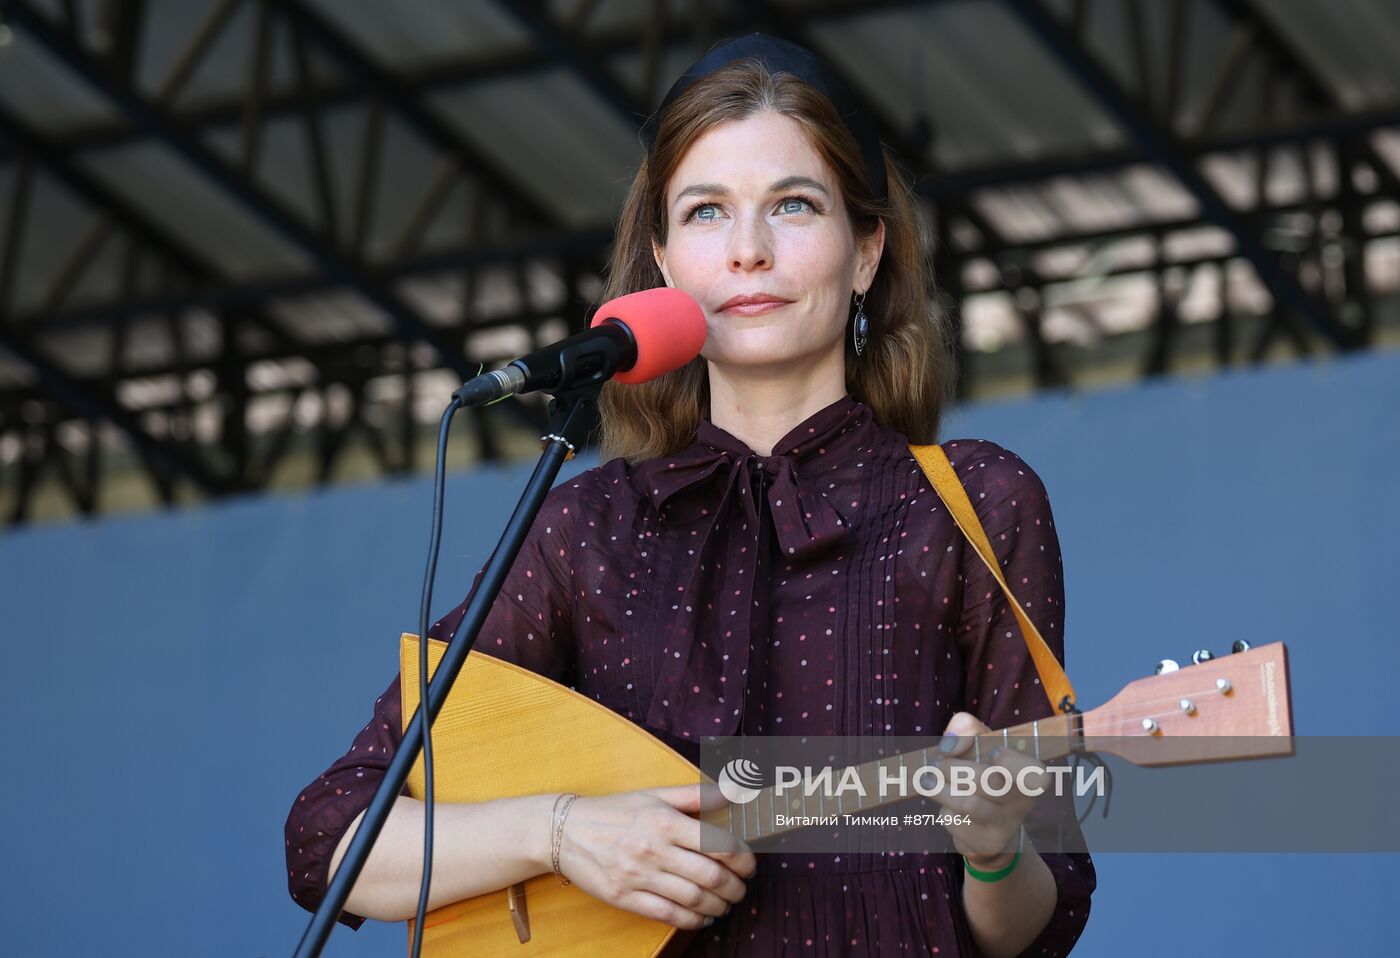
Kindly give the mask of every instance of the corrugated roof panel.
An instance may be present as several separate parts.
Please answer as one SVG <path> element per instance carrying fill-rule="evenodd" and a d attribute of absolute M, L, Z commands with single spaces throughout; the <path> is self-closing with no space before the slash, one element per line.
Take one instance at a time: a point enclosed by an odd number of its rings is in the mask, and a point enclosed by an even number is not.
<path fill-rule="evenodd" d="M 1372 146 L 1389 164 L 1393 171 L 1400 171 L 1400 131 L 1392 130 L 1379 130 L 1369 138 Z"/>
<path fill-rule="evenodd" d="M 256 179 L 259 189 L 275 198 L 280 205 L 291 211 L 304 223 L 320 225 L 319 194 L 314 186 L 310 166 L 311 155 L 302 121 L 296 116 L 267 120 L 262 132 L 259 161 Z M 334 135 L 340 131 L 340 124 L 323 119 L 322 128 L 326 135 L 329 173 L 332 184 L 344 181 L 339 169 L 345 160 L 357 156 L 357 152 L 348 148 L 348 138 Z M 236 128 L 224 128 L 214 133 L 207 139 L 232 167 L 241 163 L 241 135 Z"/>
<path fill-rule="evenodd" d="M 1227 204 L 1236 209 L 1244 209 L 1252 206 L 1256 201 L 1257 192 L 1254 185 L 1255 170 L 1254 157 L 1243 152 L 1231 154 L 1215 154 L 1207 157 L 1197 166 Z"/>
<path fill-rule="evenodd" d="M 1365 252 L 1367 275 L 1372 278 L 1371 287 L 1373 291 L 1392 293 L 1400 288 L 1400 239 L 1392 237 L 1375 241 L 1368 245 Z"/>
<path fill-rule="evenodd" d="M 21 316 L 31 314 L 42 307 L 59 272 L 79 241 L 96 222 L 96 213 L 40 168 L 31 181 L 30 204 L 25 234 L 20 245 L 14 278 L 12 309 L 14 314 Z"/>
<path fill-rule="evenodd" d="M 377 178 L 374 186 L 365 248 L 371 261 L 389 259 L 424 195 L 450 157 L 428 145 L 421 136 L 392 113 L 382 119 Z M 268 121 L 264 131 L 259 166 L 258 186 L 275 197 L 316 233 L 323 229 L 324 220 L 305 127 L 300 116 Z M 361 148 L 366 111 L 358 106 L 324 111 L 321 125 L 334 204 L 337 242 L 343 248 L 352 235 L 360 174 Z M 434 205 L 432 220 L 420 239 L 419 250 L 462 246 L 467 236 L 476 191 L 467 189 L 471 176 L 458 172 L 451 190 Z M 241 156 L 241 139 L 238 130 L 227 129 L 209 137 L 230 164 L 238 164 Z"/>
<path fill-rule="evenodd" d="M 221 275 L 244 279 L 267 273 L 283 274 L 310 267 L 303 255 L 222 190 L 158 143 L 144 143 L 84 155 L 81 161 L 85 169 L 180 238 L 204 260 L 216 265 Z"/>
<path fill-rule="evenodd" d="M 1044 276 L 1053 277 L 1075 276 L 1092 254 L 1091 247 L 1081 244 L 1076 244 L 1071 246 L 1060 246 L 1035 253 L 1031 258 L 1033 268 Z"/>
<path fill-rule="evenodd" d="M 572 226 L 587 226 L 609 221 L 621 204 L 632 172 L 640 158 L 640 146 L 635 128 L 623 120 L 569 72 L 561 69 L 530 77 L 502 80 L 436 95 L 431 102 L 453 121 L 462 134 L 501 166 L 517 171 L 537 199 Z"/>
<path fill-rule="evenodd" d="M 115 119 L 117 115 L 109 106 L 106 98 L 67 68 L 21 28 L 12 28 L 11 42 L 0 51 L 0 101 L 29 124 L 43 131 L 60 130 L 76 124 Z"/>
<path fill-rule="evenodd" d="M 1053 211 L 1038 192 L 1030 187 L 1006 187 L 978 191 L 972 198 L 972 203 L 999 235 L 997 239 L 1007 242 L 1023 242 L 1039 240 L 1057 235 L 1062 227 Z"/>
<path fill-rule="evenodd" d="M 1094 100 L 1022 26 L 1003 0 L 947 0 L 811 23 L 802 18 L 802 2 L 772 4 L 855 80 L 902 131 L 927 121 L 934 133 L 929 155 L 941 169 L 1006 166 L 1044 157 L 1086 156 L 1130 144 Z M 502 223 L 489 206 L 488 243 L 611 220 L 640 154 L 634 125 L 562 65 L 427 97 L 508 179 L 555 214 L 538 223 Z M 236 281 L 312 268 L 296 248 L 165 147 L 151 143 L 89 154 L 80 162 L 225 274 Z M 396 7 L 372 0 L 308 0 L 388 73 L 415 74 L 432 66 L 542 53 L 502 0 L 420 0 Z M 1083 231 L 1188 219 L 1198 211 L 1192 197 L 1161 169 L 1144 164 L 1116 172 L 982 190 L 970 199 L 1004 241 L 1037 243 Z M 1151 238 L 1063 244 L 1030 259 L 1044 274 L 1071 278 L 1047 292 L 1043 321 L 1050 339 L 1082 339 L 1086 316 L 1110 329 L 1138 328 L 1152 313 L 1155 281 L 1147 274 L 1104 279 L 1103 272 L 1167 260 L 1229 254 L 1235 240 L 1224 230 L 1204 226 L 1172 233 L 1159 252 Z M 1373 0 L 1245 0 L 1280 31 L 1349 109 L 1389 108 L 1399 101 L 1400 5 Z M 1133 98 L 1146 72 L 1155 122 L 1163 123 L 1170 17 L 1184 10 L 1188 29 L 1178 102 L 1178 134 L 1192 136 L 1236 34 L 1217 0 L 1143 3 L 1147 63 L 1138 63 L 1125 2 L 1086 3 L 1089 51 Z M 120 119 L 102 98 L 18 29 L 0 58 L 0 102 L 49 132 Z M 388 109 L 368 257 L 383 262 L 445 157 Z M 23 245 L 17 292 L 21 315 L 41 304 L 59 270 L 94 222 L 93 213 L 39 170 L 30 226 L 43 231 Z M 300 116 L 292 114 L 266 129 L 259 183 L 315 228 L 321 216 Z M 178 100 L 179 108 L 217 99 L 235 107 L 245 89 L 258 4 L 242 3 Z M 280 302 L 274 311 L 309 342 L 336 342 L 392 331 L 389 319 L 357 294 L 340 292 Z M 148 0 L 138 83 L 148 95 L 157 88 L 219 0 Z M 515 314 L 525 305 L 552 312 L 562 289 L 558 275 L 544 265 L 528 278 L 528 305 L 510 268 L 489 270 L 472 290 L 471 319 Z M 348 235 L 364 114 L 364 100 L 324 115 L 342 241 Z M 654 0 L 601 0 L 577 33 L 567 21 L 583 7 L 578 0 L 547 0 L 546 9 L 587 55 L 594 37 L 643 31 L 659 6 Z M 1286 88 L 1265 113 L 1265 76 L 1256 45 L 1212 132 L 1246 131 L 1297 115 Z M 1338 177 L 1329 152 L 1310 145 L 1311 163 L 1290 147 L 1273 150 L 1263 194 L 1272 203 L 1304 200 L 1310 177 L 1323 197 L 1333 195 Z M 634 49 L 607 64 L 644 110 L 700 51 L 694 44 L 669 49 L 651 90 L 642 90 L 645 54 Z M 397 288 L 433 324 L 461 323 L 462 277 L 450 274 L 404 282 Z M 983 345 L 1025 336 L 1012 297 L 973 295 L 965 307 L 970 337 Z M 1256 155 L 1244 150 L 1210 159 L 1206 173 L 1233 206 L 1249 210 L 1258 200 Z M 423 250 L 461 245 L 479 198 L 460 182 L 440 202 Z M 106 332 L 74 332 L 51 340 L 77 370 L 102 370 Z M 113 291 L 121 244 L 111 241 L 68 299 L 72 304 Z M 128 350 L 137 362 L 170 360 L 163 320 L 139 317 Z M 276 4 L 271 87 L 286 91 L 294 81 L 286 19 Z M 1191 270 L 1184 313 L 1204 316 L 1223 270 Z M 1269 297 L 1241 261 L 1229 265 L 1231 301 L 1257 308 Z M 672 28 L 694 17 L 724 18 L 743 6 L 730 2 L 703 7 L 665 0 Z M 1300 216 L 1273 217 L 1264 242 L 1280 248 L 1306 235 Z M 1372 200 L 1364 206 L 1368 228 L 1400 229 L 1400 205 Z M 523 330 L 481 333 L 473 348 L 519 352 Z M 206 315 L 186 320 L 198 355 L 218 348 Z M 998 284 L 995 261 L 963 263 L 973 288 Z M 98 1 L 84 0 L 78 7 L 85 42 L 98 42 Z M 1374 134 L 1377 151 L 1400 171 L 1400 134 Z M 1397 243 L 1367 244 L 1373 270 L 1395 265 Z M 311 39 L 313 72 L 350 88 Z M 210 142 L 236 160 L 239 133 L 235 122 Z M 0 382 L 25 375 L 23 366 L 0 358 Z M 60 21 L 63 0 L 33 0 Z M 1074 0 L 1045 0 L 1064 18 Z M 958 222 L 954 230 L 968 247 L 970 228 Z M 170 384 L 147 382 L 152 395 Z M 1363 192 L 1381 186 L 1368 176 Z"/>
<path fill-rule="evenodd" d="M 1221 271 L 1213 266 L 1194 269 L 1189 273 L 1184 291 L 1177 306 L 1177 312 L 1181 319 L 1188 323 L 1203 322 L 1217 317 L 1220 311 L 1221 293 Z"/>
<path fill-rule="evenodd" d="M 939 165 L 949 169 L 1117 146 L 1124 141 L 1115 126 L 1002 4 L 988 0 L 966 0 L 829 22 L 814 28 L 825 52 L 838 62 L 902 129 L 912 129 L 921 116 L 931 120 L 934 131 L 933 155 Z"/>
<path fill-rule="evenodd" d="M 371 0 L 309 0 L 326 19 L 334 23 L 377 63 L 410 72 L 436 61 L 461 59 L 502 52 L 502 48 L 531 46 L 530 37 L 497 2 L 464 3 L 459 0 L 415 0 L 410 4 L 394 4 Z"/>
<path fill-rule="evenodd" d="M 1178 231 L 1167 235 L 1164 244 L 1164 255 L 1166 259 L 1173 261 L 1228 255 L 1235 250 L 1235 238 L 1225 230 L 1211 226 L 1203 226 L 1193 229 Z"/>
<path fill-rule="evenodd" d="M 31 367 L 14 359 L 6 351 L 0 351 L 0 386 L 23 388 L 32 386 L 37 384 L 38 378 Z"/>
<path fill-rule="evenodd" d="M 217 5 L 213 0 L 148 0 L 149 8 L 143 18 L 136 80 L 142 94 L 154 100 L 190 47 L 193 40 Z M 246 87 L 258 15 L 256 4 L 242 3 L 234 10 L 207 51 L 201 56 L 175 102 L 180 104 L 219 94 L 236 94 Z M 275 24 L 269 66 L 272 89 L 289 87 L 294 76 L 285 23 Z"/>
<path fill-rule="evenodd" d="M 1326 4 L 1312 0 L 1270 0 L 1255 5 L 1261 15 L 1274 24 L 1312 65 L 1348 108 L 1355 109 L 1393 105 L 1400 97 L 1400 73 L 1395 64 L 1400 45 L 1400 4 L 1372 0 L 1329 0 Z"/>
<path fill-rule="evenodd" d="M 608 65 L 612 73 L 646 110 L 655 109 L 672 84 L 703 52 L 688 46 L 669 47 L 663 54 L 654 89 L 644 91 L 647 57 L 639 51 L 612 58 Z"/>
<path fill-rule="evenodd" d="M 988 352 L 995 351 L 1010 343 L 1019 342 L 1024 335 L 1024 330 L 1011 295 L 1002 292 L 968 295 L 961 304 L 962 338 L 966 345 L 973 350 Z"/>
<path fill-rule="evenodd" d="M 1198 207 L 1194 197 L 1173 178 L 1158 168 L 1146 165 L 1135 165 L 1120 172 L 1116 177 L 1126 194 L 1137 207 L 1153 220 L 1183 219 L 1197 215 Z"/>
<path fill-rule="evenodd" d="M 1100 229 L 1113 229 L 1134 225 L 1144 221 L 1142 213 L 1109 177 L 1080 178 L 1060 177 L 1038 188 L 1040 195 L 1058 215 L 1057 232 L 1084 232 Z"/>
<path fill-rule="evenodd" d="M 344 342 L 368 336 L 386 334 L 395 328 L 392 319 L 354 292 L 338 292 L 301 296 L 284 300 L 274 305 L 272 312 L 282 320 L 284 326 L 297 338 L 313 344 Z"/>
<path fill-rule="evenodd" d="M 549 0 L 547 6 L 557 22 L 567 24 L 580 7 L 591 7 L 585 25 L 589 32 L 643 26 L 653 14 L 659 0 L 609 0 L 588 4 L 581 3 L 577 0 Z"/>

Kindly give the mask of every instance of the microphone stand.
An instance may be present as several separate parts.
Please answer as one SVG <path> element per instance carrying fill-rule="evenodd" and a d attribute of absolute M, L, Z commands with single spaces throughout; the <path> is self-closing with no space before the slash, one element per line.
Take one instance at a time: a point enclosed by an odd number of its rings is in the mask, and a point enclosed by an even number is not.
<path fill-rule="evenodd" d="M 431 680 L 426 701 L 428 722 L 437 717 L 457 676 L 538 513 L 564 462 L 584 443 L 601 385 L 602 378 L 556 395 L 549 407 L 551 417 L 541 456 L 498 543 L 487 562 L 453 640 L 449 644 Z M 424 710 L 420 703 L 341 863 L 295 952 L 296 958 L 319 956 L 378 836 L 418 756 L 422 745 Z M 444 441 L 451 415 L 463 405 L 461 396 L 454 394 L 442 427 Z"/>

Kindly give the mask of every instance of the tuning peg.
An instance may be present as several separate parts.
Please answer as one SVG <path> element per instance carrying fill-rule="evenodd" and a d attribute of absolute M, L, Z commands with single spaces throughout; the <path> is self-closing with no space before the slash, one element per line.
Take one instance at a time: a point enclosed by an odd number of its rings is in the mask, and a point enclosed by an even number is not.
<path fill-rule="evenodd" d="M 1216 655 L 1208 649 L 1199 649 L 1193 652 L 1192 659 L 1193 664 L 1197 664 L 1214 659 Z"/>
<path fill-rule="evenodd" d="M 1176 661 L 1171 659 L 1162 659 L 1157 664 L 1153 673 L 1158 675 L 1178 671 L 1180 667 Z"/>
<path fill-rule="evenodd" d="M 1238 639 L 1233 642 L 1231 649 L 1232 654 L 1237 654 L 1248 650 L 1252 647 L 1249 641 L 1242 639 Z"/>

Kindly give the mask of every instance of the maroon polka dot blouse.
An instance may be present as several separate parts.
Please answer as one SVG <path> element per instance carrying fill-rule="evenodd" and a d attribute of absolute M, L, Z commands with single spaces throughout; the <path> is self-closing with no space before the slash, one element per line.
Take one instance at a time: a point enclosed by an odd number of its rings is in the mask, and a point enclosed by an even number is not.
<path fill-rule="evenodd" d="M 695 444 L 674 456 L 630 465 L 618 459 L 587 471 L 551 491 L 475 647 L 570 685 L 683 750 L 705 735 L 937 735 L 955 711 L 969 710 L 994 730 L 1047 716 L 1051 711 L 1006 599 L 933 491 L 900 435 L 875 423 L 869 408 L 848 397 L 816 413 L 780 441 L 773 456 L 759 456 L 715 425 L 702 421 Z M 745 901 L 694 939 L 688 953 L 698 955 L 976 955 L 959 899 L 964 872 L 956 855 L 860 851 L 853 854 L 763 854 Z M 966 488 L 1012 588 L 1056 654 L 1063 656 L 1064 607 L 1061 556 L 1048 497 L 1038 475 L 1019 457 L 990 441 L 956 440 L 942 444 Z M 400 739 L 400 697 L 395 677 L 349 750 L 297 796 L 286 824 L 286 853 L 292 898 L 312 910 L 323 894 L 329 859 L 348 824 L 366 807 Z M 1085 926 L 1096 878 L 1088 855 L 1044 854 L 1059 889 L 1054 915 L 1025 955 L 1065 956 Z M 456 630 L 464 604 L 435 624 L 431 634 L 444 639 Z M 363 920 L 347 913 L 341 920 L 355 928 Z"/>

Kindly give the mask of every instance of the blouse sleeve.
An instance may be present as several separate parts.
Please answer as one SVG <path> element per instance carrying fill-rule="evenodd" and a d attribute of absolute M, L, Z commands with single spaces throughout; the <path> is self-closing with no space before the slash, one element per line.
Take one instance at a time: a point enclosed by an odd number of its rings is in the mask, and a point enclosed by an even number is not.
<path fill-rule="evenodd" d="M 973 504 L 1010 588 L 1059 661 L 1064 664 L 1064 589 L 1061 553 L 1047 493 L 1038 475 L 1017 455 L 993 443 L 963 440 L 946 443 L 944 447 Z M 964 708 L 995 730 L 1054 714 L 1007 598 L 974 549 L 964 542 L 961 571 L 964 581 L 958 636 L 966 676 Z M 1057 885 L 1057 904 L 1047 926 L 1021 954 L 1041 958 L 1067 955 L 1084 929 L 1097 876 L 1088 853 L 1042 853 Z M 1078 831 L 1070 810 L 1042 802 L 1026 825 L 1031 833 L 1045 828 L 1053 835 L 1057 826 Z M 1061 814 L 1069 815 L 1067 822 L 1057 820 Z"/>
<path fill-rule="evenodd" d="M 572 685 L 575 667 L 571 606 L 572 585 L 566 548 L 577 509 L 577 481 L 551 490 L 480 632 L 472 654 L 483 652 L 520 665 L 557 681 Z M 374 705 L 372 718 L 356 736 L 349 750 L 302 790 L 293 803 L 285 825 L 285 848 L 290 895 L 301 907 L 313 912 L 324 896 L 331 856 L 351 822 L 368 806 L 403 736 L 399 679 L 397 675 Z M 446 640 L 454 635 L 480 579 L 479 572 L 465 600 L 428 630 L 431 637 Z M 339 921 L 358 929 L 364 918 L 345 912 Z"/>

